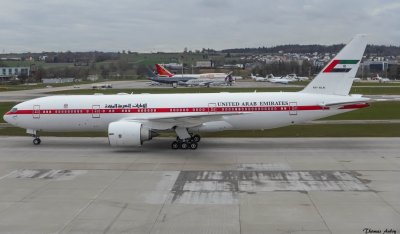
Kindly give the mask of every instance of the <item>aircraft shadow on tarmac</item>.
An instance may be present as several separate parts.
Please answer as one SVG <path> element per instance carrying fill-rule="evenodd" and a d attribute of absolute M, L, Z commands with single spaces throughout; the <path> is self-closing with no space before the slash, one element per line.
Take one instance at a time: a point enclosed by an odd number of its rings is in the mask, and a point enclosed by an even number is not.
<path fill-rule="evenodd" d="M 94 151 L 100 151 L 120 153 L 171 152 L 178 154 L 195 154 L 195 152 L 201 152 L 220 151 L 226 149 L 242 151 L 245 149 L 250 149 L 264 151 L 269 151 L 283 149 L 317 149 L 321 148 L 328 149 L 337 149 L 339 144 L 341 148 L 354 149 L 362 148 L 365 146 L 362 139 L 354 141 L 354 139 L 350 142 L 344 138 L 288 138 L 204 138 L 200 143 L 202 147 L 196 151 L 188 149 L 186 150 L 173 150 L 168 148 L 171 142 L 170 138 L 157 138 L 149 142 L 145 142 L 141 147 L 125 147 L 127 148 L 110 147 L 107 138 L 83 138 L 73 137 L 69 138 L 48 137 L 50 138 L 43 137 L 44 143 L 38 146 L 33 146 L 28 137 L 26 138 L 19 138 L 12 142 L 13 147 L 33 148 L 31 149 L 39 148 L 49 150 L 68 149 L 75 150 L 94 149 Z M 335 143 L 331 144 L 333 140 Z"/>

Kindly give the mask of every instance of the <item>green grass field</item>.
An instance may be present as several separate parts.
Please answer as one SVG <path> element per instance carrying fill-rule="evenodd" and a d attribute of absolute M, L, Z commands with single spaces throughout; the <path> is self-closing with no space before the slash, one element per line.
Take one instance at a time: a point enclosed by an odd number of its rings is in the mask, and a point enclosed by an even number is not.
<path fill-rule="evenodd" d="M 170 90 L 170 91 L 151 88 L 145 89 L 147 93 L 188 93 L 193 92 L 197 93 L 202 92 L 220 92 L 229 89 L 229 92 L 245 92 L 257 90 L 257 91 L 262 92 L 289 91 L 289 92 L 302 90 L 301 89 L 309 83 L 308 81 L 299 81 L 290 84 L 294 85 L 298 85 L 300 87 L 268 87 L 248 88 L 226 87 L 213 87 L 212 89 L 196 88 L 188 88 L 180 87 L 177 89 L 173 89 L 165 88 Z M 371 94 L 400 94 L 400 83 L 355 83 L 352 88 L 351 93 L 361 93 L 366 95 Z M 47 84 L 37 83 L 39 84 L 25 85 L 27 84 L 15 85 L 0 85 L 0 92 L 9 91 L 13 91 L 35 89 L 44 88 L 50 84 Z M 72 90 L 70 91 L 64 91 L 58 93 L 69 94 L 91 94 L 94 92 L 91 90 Z M 53 84 L 49 86 L 57 87 L 66 86 L 87 84 L 93 82 L 86 81 L 84 82 L 75 83 Z M 136 91 L 134 90 L 127 90 L 107 90 L 103 93 L 110 94 L 118 92 Z M 133 77 L 124 78 L 116 79 L 111 80 L 121 80 L 132 79 L 137 80 L 138 77 Z M 244 81 L 248 82 L 248 80 L 238 80 L 239 83 Z M 100 80 L 96 82 L 105 82 L 107 81 Z"/>
<path fill-rule="evenodd" d="M 229 92 L 253 92 L 255 91 L 260 92 L 273 91 L 271 92 L 290 91 L 297 91 L 301 89 L 297 87 L 284 87 L 262 88 L 240 88 L 220 87 L 204 88 L 206 87 L 200 88 L 188 88 L 184 87 L 174 88 L 166 87 L 164 88 L 155 88 L 133 89 L 114 89 L 100 90 L 82 89 L 53 92 L 48 93 L 51 94 L 88 94 L 101 93 L 105 94 L 128 93 L 133 93 L 137 94 L 144 93 L 164 94 L 179 93 L 208 93 Z"/>
<path fill-rule="evenodd" d="M 0 123 L 4 123 L 3 116 L 4 114 L 10 110 L 11 110 L 11 109 L 15 104 L 16 106 L 16 103 L 10 102 L 3 102 L 5 103 L 0 102 Z"/>
<path fill-rule="evenodd" d="M 354 124 L 350 125 L 344 124 L 330 124 L 328 125 L 297 125 L 280 128 L 261 131 L 229 131 L 201 134 L 206 137 L 400 137 L 400 124 Z"/>
<path fill-rule="evenodd" d="M 292 92 L 299 91 L 303 89 L 303 87 L 267 87 L 249 88 L 227 87 L 197 88 L 188 88 L 184 87 L 174 88 L 167 87 L 163 88 L 156 88 L 134 89 L 119 89 L 97 90 L 86 89 L 72 90 L 53 92 L 48 93 L 51 94 L 82 94 L 80 95 L 88 94 L 101 93 L 105 94 L 128 93 L 132 93 L 132 92 L 136 94 L 141 93 L 207 93 L 230 92 L 255 92 L 253 91 L 262 92 Z M 396 87 L 354 87 L 350 90 L 352 94 L 377 95 L 400 95 L 400 86 Z"/>
<path fill-rule="evenodd" d="M 369 107 L 333 116 L 323 119 L 325 120 L 387 120 L 400 119 L 400 102 L 394 101 L 387 101 L 383 102 L 371 102 Z"/>
<path fill-rule="evenodd" d="M 37 89 L 46 88 L 47 86 L 58 87 L 70 86 L 77 85 L 88 84 L 93 82 L 80 82 L 78 83 L 69 83 L 51 84 L 45 84 L 41 83 L 29 85 L 24 84 L 18 85 L 0 85 L 0 92 L 9 91 L 15 91 L 26 90 Z"/>
<path fill-rule="evenodd" d="M 391 86 L 387 87 L 352 87 L 351 92 L 349 93 L 354 94 L 373 95 L 400 95 L 400 86 Z"/>

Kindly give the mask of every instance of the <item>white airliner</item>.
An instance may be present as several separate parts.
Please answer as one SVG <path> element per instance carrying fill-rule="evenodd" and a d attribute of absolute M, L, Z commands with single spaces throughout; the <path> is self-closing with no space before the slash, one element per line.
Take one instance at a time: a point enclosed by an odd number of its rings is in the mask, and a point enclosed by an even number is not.
<path fill-rule="evenodd" d="M 281 76 L 283 77 L 276 77 L 272 74 L 269 74 L 265 77 L 255 76 L 252 74 L 251 73 L 251 78 L 256 81 L 259 82 L 268 82 L 272 83 L 289 84 L 287 83 L 292 82 L 293 82 L 297 80 L 287 79 L 288 78 Z"/>
<path fill-rule="evenodd" d="M 205 94 L 176 94 L 90 95 L 52 96 L 39 98 L 24 102 L 17 105 L 4 115 L 4 120 L 15 126 L 27 129 L 27 133 L 34 136 L 33 144 L 40 144 L 38 133 L 42 131 L 108 131 L 109 142 L 111 146 L 141 146 L 144 141 L 151 140 L 159 131 L 172 130 L 176 132 L 178 139 L 171 144 L 172 149 L 196 149 L 200 140 L 199 132 L 248 129 L 269 129 L 301 123 L 369 106 L 366 99 L 358 95 L 348 95 L 358 67 L 366 46 L 365 35 L 357 35 L 318 75 L 313 81 L 300 92 L 209 93 Z"/>
<path fill-rule="evenodd" d="M 251 78 L 256 81 L 259 82 L 263 82 L 268 80 L 268 78 L 267 77 L 263 77 L 251 74 Z"/>
<path fill-rule="evenodd" d="M 214 86 L 231 85 L 233 81 L 229 81 L 228 78 L 221 79 L 219 78 L 215 79 L 205 78 L 202 78 L 198 79 L 192 79 L 185 82 L 179 83 L 178 83 L 179 85 L 188 86 L 200 86 L 207 87 Z"/>
<path fill-rule="evenodd" d="M 285 76 L 280 77 L 276 77 L 272 74 L 268 74 L 270 75 L 266 75 L 268 76 L 266 77 L 268 82 L 273 83 L 288 84 L 288 83 L 296 81 L 297 80 L 289 79 L 286 77 L 288 76 L 284 77 Z"/>
<path fill-rule="evenodd" d="M 376 80 L 380 83 L 385 83 L 390 82 L 390 79 L 388 78 L 383 78 L 378 75 L 380 74 L 376 74 L 376 76 L 371 78 L 371 80 Z"/>
<path fill-rule="evenodd" d="M 295 81 L 308 81 L 309 79 L 308 77 L 304 77 L 298 76 L 294 73 L 290 74 L 289 74 L 285 76 L 285 78 Z"/>

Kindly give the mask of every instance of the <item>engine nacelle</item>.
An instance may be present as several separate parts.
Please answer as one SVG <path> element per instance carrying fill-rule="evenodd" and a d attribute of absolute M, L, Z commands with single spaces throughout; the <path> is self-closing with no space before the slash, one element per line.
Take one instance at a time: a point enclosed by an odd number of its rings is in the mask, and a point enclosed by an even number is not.
<path fill-rule="evenodd" d="M 144 141 L 151 140 L 153 135 L 151 130 L 143 126 L 143 124 L 136 122 L 126 122 L 123 121 L 119 122 L 113 122 L 109 124 L 108 129 L 108 134 L 109 142 L 111 146 L 141 146 Z"/>

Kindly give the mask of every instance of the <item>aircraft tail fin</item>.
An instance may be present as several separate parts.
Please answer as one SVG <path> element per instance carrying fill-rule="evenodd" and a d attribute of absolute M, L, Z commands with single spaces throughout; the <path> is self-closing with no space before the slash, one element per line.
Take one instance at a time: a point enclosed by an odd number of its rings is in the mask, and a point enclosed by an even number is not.
<path fill-rule="evenodd" d="M 148 78 L 155 78 L 158 76 L 154 73 L 153 69 L 152 71 L 150 67 L 147 67 L 147 72 Z"/>
<path fill-rule="evenodd" d="M 159 76 L 164 76 L 171 77 L 175 75 L 169 71 L 163 66 L 159 64 L 156 64 L 156 66 L 157 72 Z"/>
<path fill-rule="evenodd" d="M 360 35 L 355 36 L 322 70 L 301 92 L 308 93 L 328 94 L 337 95 L 348 95 L 350 91 L 352 84 L 367 44 L 366 39 L 366 35 Z"/>

